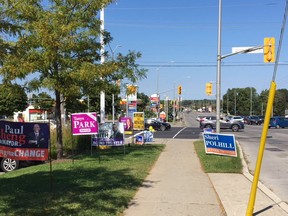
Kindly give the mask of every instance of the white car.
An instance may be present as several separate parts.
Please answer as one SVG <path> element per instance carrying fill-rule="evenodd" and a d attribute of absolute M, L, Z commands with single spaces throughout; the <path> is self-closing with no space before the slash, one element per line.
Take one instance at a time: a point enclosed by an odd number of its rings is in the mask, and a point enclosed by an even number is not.
<path fill-rule="evenodd" d="M 240 121 L 244 123 L 244 118 L 241 116 L 227 116 L 226 118 L 230 120 L 231 121 Z"/>
<path fill-rule="evenodd" d="M 37 123 L 50 123 L 50 129 L 55 129 L 56 127 L 56 121 L 54 120 L 50 120 L 47 119 L 43 120 L 34 120 L 30 122 Z"/>

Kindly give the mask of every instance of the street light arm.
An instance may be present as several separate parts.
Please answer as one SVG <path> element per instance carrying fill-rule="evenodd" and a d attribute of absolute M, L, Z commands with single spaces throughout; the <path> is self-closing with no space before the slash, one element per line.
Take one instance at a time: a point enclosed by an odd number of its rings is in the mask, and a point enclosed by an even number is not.
<path fill-rule="evenodd" d="M 263 46 L 256 46 L 258 47 L 253 47 L 238 51 L 238 52 L 231 53 L 226 55 L 221 56 L 220 58 L 222 59 L 235 55 L 239 54 L 248 53 L 258 50 L 262 49 L 265 47 Z"/>
<path fill-rule="evenodd" d="M 110 43 L 108 43 L 108 46 L 112 54 L 112 58 L 114 61 L 114 55 L 117 48 L 122 47 L 121 45 L 117 45 L 114 49 L 112 49 Z"/>

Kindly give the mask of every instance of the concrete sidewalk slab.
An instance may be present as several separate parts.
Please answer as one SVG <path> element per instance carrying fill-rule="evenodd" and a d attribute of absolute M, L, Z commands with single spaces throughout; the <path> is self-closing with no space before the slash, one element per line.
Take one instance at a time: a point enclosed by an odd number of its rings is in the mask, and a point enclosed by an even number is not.
<path fill-rule="evenodd" d="M 228 216 L 242 216 L 246 215 L 246 211 L 248 204 L 252 182 L 248 179 L 242 174 L 236 174 L 210 173 L 209 176 L 220 199 Z M 265 194 L 258 186 L 254 208 L 253 215 L 270 216 L 287 216 L 288 214 L 281 207 L 281 203 L 277 203 L 267 194 Z"/>
<path fill-rule="evenodd" d="M 248 167 L 244 158 L 242 150 L 241 145 L 237 144 L 242 162 L 243 168 L 243 174 L 238 174 L 212 173 L 208 174 L 221 201 L 228 216 L 237 216 L 246 215 L 246 211 L 248 206 L 251 188 L 253 180 L 253 176 L 249 172 Z M 288 205 L 284 202 L 271 191 L 260 182 L 258 182 L 258 186 L 253 213 L 254 215 L 269 216 L 271 215 L 276 216 L 288 216 Z"/>
<path fill-rule="evenodd" d="M 174 140 L 165 140 L 166 146 L 155 165 L 132 201 L 129 207 L 123 214 L 127 216 L 160 216 L 195 215 L 200 216 L 205 215 L 222 216 L 226 214 L 210 180 L 207 174 L 203 172 L 197 155 L 194 150 L 193 140 Z"/>

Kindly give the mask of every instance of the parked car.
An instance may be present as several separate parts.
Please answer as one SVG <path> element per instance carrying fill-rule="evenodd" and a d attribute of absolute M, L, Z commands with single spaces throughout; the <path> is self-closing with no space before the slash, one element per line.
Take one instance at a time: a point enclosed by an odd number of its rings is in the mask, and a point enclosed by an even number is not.
<path fill-rule="evenodd" d="M 43 120 L 45 119 L 41 120 L 35 120 L 30 122 L 39 123 L 45 123 L 49 124 L 50 122 L 50 129 L 56 129 L 56 121 L 51 119 L 52 120 L 47 119 Z"/>
<path fill-rule="evenodd" d="M 201 122 L 199 121 L 207 116 L 202 115 L 198 115 L 196 118 L 197 121 L 199 122 Z"/>
<path fill-rule="evenodd" d="M 226 118 L 230 119 L 228 120 L 236 121 L 240 121 L 244 123 L 244 118 L 241 116 L 227 116 Z"/>
<path fill-rule="evenodd" d="M 0 158 L 1 162 L 1 170 L 5 172 L 7 172 L 15 170 L 19 168 L 19 162 L 18 160 L 14 160 L 9 158 Z"/>
<path fill-rule="evenodd" d="M 265 116 L 260 115 L 258 116 L 259 118 L 260 123 L 261 121 L 261 125 L 263 122 L 264 124 Z"/>
<path fill-rule="evenodd" d="M 0 158 L 0 163 L 1 161 L 0 167 L 3 172 L 8 172 L 16 170 L 19 168 L 27 167 L 28 166 L 40 164 L 44 163 L 44 161 L 40 161 L 16 160 L 8 158 Z"/>
<path fill-rule="evenodd" d="M 274 117 L 270 118 L 269 127 L 269 128 L 273 127 L 278 128 L 283 128 L 288 127 L 288 118 L 286 118 L 283 116 L 276 116 L 278 117 Z"/>
<path fill-rule="evenodd" d="M 169 123 L 160 121 L 156 119 L 146 119 L 145 122 L 145 129 L 147 129 L 148 130 L 150 126 L 152 126 L 154 130 L 159 130 L 163 131 L 172 129 L 171 128 L 171 125 Z"/>
<path fill-rule="evenodd" d="M 263 123 L 263 119 L 260 119 L 259 116 L 255 115 L 251 116 L 247 116 L 245 119 L 245 123 L 251 125 L 261 125 Z"/>
<path fill-rule="evenodd" d="M 220 119 L 220 128 L 223 129 L 230 129 L 234 132 L 236 132 L 240 130 L 240 129 L 244 129 L 244 123 L 240 121 L 229 120 L 228 118 L 223 118 L 225 119 Z M 206 119 L 201 122 L 200 123 L 200 127 L 201 129 L 208 128 L 215 129 L 216 127 L 216 116 L 208 116 L 210 117 L 206 117 Z"/>

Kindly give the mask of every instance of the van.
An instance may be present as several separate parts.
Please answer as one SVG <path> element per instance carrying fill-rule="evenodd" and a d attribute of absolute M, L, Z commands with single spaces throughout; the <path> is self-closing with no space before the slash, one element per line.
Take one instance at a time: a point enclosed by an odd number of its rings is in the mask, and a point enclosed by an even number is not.
<path fill-rule="evenodd" d="M 269 127 L 269 128 L 273 127 L 278 128 L 283 128 L 288 127 L 288 118 L 286 118 L 283 116 L 276 116 L 278 117 L 274 117 L 270 118 Z"/>

